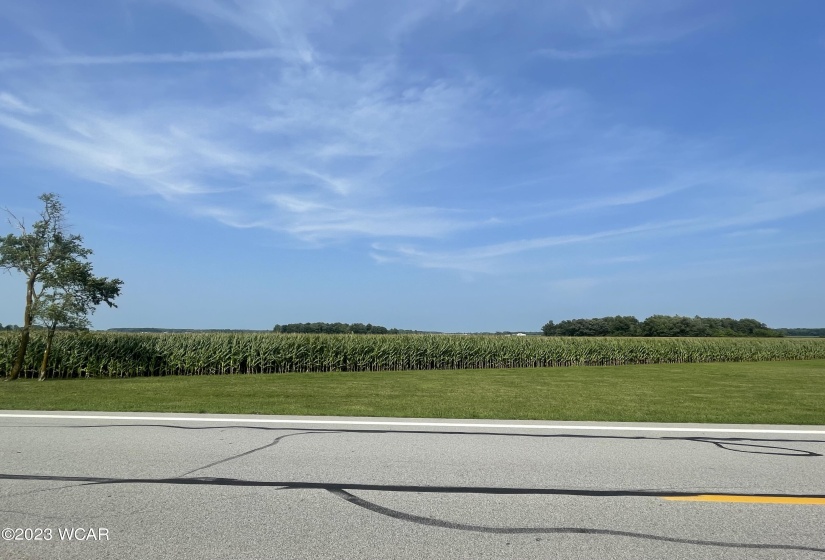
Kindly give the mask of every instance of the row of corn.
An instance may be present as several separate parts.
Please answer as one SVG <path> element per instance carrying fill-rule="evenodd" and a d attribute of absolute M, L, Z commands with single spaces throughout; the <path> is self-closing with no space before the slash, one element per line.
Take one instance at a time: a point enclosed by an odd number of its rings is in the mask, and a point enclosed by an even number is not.
<path fill-rule="evenodd" d="M 59 333 L 55 338 L 47 373 L 49 377 L 112 377 L 337 371 L 420 370 L 441 369 L 540 367 L 583 365 L 613 365 L 662 363 L 825 359 L 825 339 L 689 338 L 577 338 L 452 335 L 342 335 L 231 333 L 132 334 L 101 332 Z M 35 376 L 39 368 L 46 337 L 35 330 L 32 335 L 26 358 L 24 376 Z M 0 334 L 0 376 L 10 371 L 20 336 L 12 332 Z"/>

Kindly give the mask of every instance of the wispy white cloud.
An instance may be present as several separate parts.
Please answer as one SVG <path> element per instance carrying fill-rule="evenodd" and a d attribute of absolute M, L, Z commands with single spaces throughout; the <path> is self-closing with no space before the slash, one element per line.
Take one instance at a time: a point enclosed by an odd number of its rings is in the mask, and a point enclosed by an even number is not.
<path fill-rule="evenodd" d="M 272 228 L 284 231 L 297 238 L 312 242 L 327 242 L 354 237 L 383 238 L 401 237 L 422 238 L 439 238 L 461 229 L 470 229 L 479 225 L 465 218 L 457 217 L 455 212 L 448 209 L 420 207 L 348 207 L 344 205 L 308 205 L 293 201 L 285 202 L 279 199 L 278 206 L 283 212 L 278 220 L 271 222 Z"/>
<path fill-rule="evenodd" d="M 592 26 L 597 29 L 607 29 L 609 30 L 616 29 L 622 26 L 622 22 L 618 11 L 609 9 L 605 6 L 584 6 L 589 20 Z"/>
<path fill-rule="evenodd" d="M 354 238 L 401 238 L 436 239 L 457 231 L 473 229 L 483 225 L 465 216 L 457 216 L 455 211 L 439 208 L 417 207 L 347 205 L 346 201 L 334 200 L 328 203 L 315 202 L 284 195 L 270 195 L 254 210 L 242 210 L 224 206 L 198 205 L 195 210 L 198 214 L 210 217 L 228 226 L 243 229 L 255 228 L 281 232 L 312 246 L 323 245 L 340 242 Z"/>
<path fill-rule="evenodd" d="M 395 262 L 425 268 L 439 268 L 478 273 L 490 273 L 499 271 L 506 258 L 523 253 L 540 251 L 556 247 L 615 241 L 624 238 L 632 238 L 637 241 L 654 240 L 719 232 L 726 236 L 739 236 L 757 231 L 763 234 L 775 232 L 777 228 L 765 228 L 725 233 L 725 229 L 757 226 L 799 216 L 825 208 L 825 192 L 818 189 L 786 186 L 782 191 L 773 191 L 769 189 L 760 197 L 728 195 L 720 198 L 734 208 L 721 208 L 714 212 L 701 214 L 690 217 L 642 224 L 624 228 L 597 231 L 585 234 L 536 237 L 514 241 L 469 247 L 452 251 L 432 251 L 409 245 L 394 246 L 383 244 L 374 245 L 372 255 L 378 262 Z M 787 174 L 786 185 L 798 184 L 819 174 Z M 645 197 L 631 197 L 623 202 L 629 204 L 644 201 Z M 754 176 L 746 172 L 740 179 L 744 181 Z M 723 175 L 730 180 L 731 172 Z M 633 259 L 614 262 L 633 262 Z"/>
<path fill-rule="evenodd" d="M 39 105 L 48 108 L 40 114 L 18 114 L 29 104 L 9 95 L 4 102 L 18 110 L 16 114 L 0 114 L 0 126 L 26 139 L 40 160 L 71 171 L 84 178 L 138 192 L 150 192 L 233 227 L 255 226 L 281 231 L 313 243 L 360 237 L 432 237 L 463 229 L 480 221 L 461 214 L 461 210 L 396 201 L 393 185 L 383 176 L 397 164 L 411 161 L 423 152 L 451 149 L 476 140 L 463 138 L 473 125 L 462 105 L 478 94 L 473 85 L 437 83 L 424 86 L 390 84 L 392 69 L 366 69 L 357 77 L 320 66 L 307 71 L 295 67 L 254 95 L 254 106 L 235 104 L 187 106 L 173 104 L 123 115 L 90 106 L 82 100 L 39 93 Z M 231 191 L 233 196 L 212 196 Z M 24 142 L 15 149 L 26 149 Z"/>
<path fill-rule="evenodd" d="M 234 27 L 250 35 L 263 43 L 287 48 L 301 61 L 308 63 L 314 59 L 314 49 L 306 35 L 306 28 L 321 25 L 329 22 L 325 8 L 317 6 L 313 7 L 302 2 L 288 3 L 275 3 L 264 0 L 246 0 L 242 2 L 213 0 L 200 0 L 193 2 L 186 0 L 167 0 L 167 3 L 177 6 L 181 10 L 195 15 L 207 23 Z"/>
<path fill-rule="evenodd" d="M 544 213 L 543 216 L 577 213 L 615 207 L 630 206 L 656 201 L 696 186 L 701 184 L 693 181 L 681 182 L 675 185 L 669 185 L 605 195 L 569 205 L 565 205 L 553 211 Z M 532 219 L 536 219 L 535 215 Z"/>
<path fill-rule="evenodd" d="M 277 60 L 292 60 L 292 53 L 283 49 L 262 49 L 207 52 L 157 53 L 135 53 L 116 55 L 66 55 L 60 56 L 0 57 L 0 70 L 6 70 L 38 66 L 92 66 L 115 65 L 156 64 L 185 64 L 236 61 Z"/>
<path fill-rule="evenodd" d="M 31 115 L 39 112 L 40 110 L 27 104 L 15 96 L 8 92 L 0 91 L 0 110 L 6 110 Z"/>
<path fill-rule="evenodd" d="M 817 211 L 825 208 L 825 191 L 819 190 L 799 190 L 789 187 L 788 191 L 772 197 L 762 197 L 755 202 L 748 205 L 744 211 L 732 212 L 725 217 L 721 217 L 709 225 L 720 228 L 750 226 L 770 223 Z"/>
<path fill-rule="evenodd" d="M 615 47 L 603 47 L 599 48 L 573 49 L 549 48 L 545 48 L 535 51 L 536 54 L 547 58 L 564 61 L 577 61 L 594 59 L 609 56 L 615 56 L 621 54 L 630 54 L 634 52 L 626 49 L 619 49 Z"/>
<path fill-rule="evenodd" d="M 748 229 L 731 232 L 725 234 L 729 237 L 740 237 L 761 236 L 759 237 L 768 236 L 772 236 L 776 234 L 781 232 L 781 228 L 756 228 L 754 229 Z"/>
<path fill-rule="evenodd" d="M 283 232 L 310 243 L 324 243 L 357 237 L 388 238 L 398 237 L 435 238 L 485 222 L 458 209 L 398 201 L 382 176 L 396 162 L 407 161 L 426 150 L 438 150 L 459 142 L 462 98 L 466 100 L 461 89 L 440 84 L 430 88 L 394 90 L 375 72 L 365 84 L 357 84 L 336 72 L 319 68 L 309 85 L 299 80 L 276 84 L 258 95 L 257 117 L 238 105 L 205 108 L 173 105 L 121 116 L 67 97 L 41 96 L 39 106 L 48 107 L 39 114 L 0 114 L 0 126 L 28 140 L 15 148 L 24 151 L 29 144 L 40 160 L 97 182 L 157 195 L 190 211 L 213 218 L 231 227 L 257 227 Z M 349 88 L 340 88 L 341 97 L 322 96 L 284 107 L 304 88 L 337 91 L 329 81 L 349 83 Z M 247 149 L 262 138 L 265 148 Z M 15 108 L 29 106 L 14 96 Z M 203 119 L 204 111 L 219 118 Z"/>
<path fill-rule="evenodd" d="M 755 227 L 825 206 L 825 197 L 804 178 L 781 173 L 769 180 L 703 153 L 689 155 L 691 144 L 655 129 L 605 122 L 585 93 L 566 87 L 513 90 L 508 82 L 461 65 L 455 72 L 423 70 L 399 52 L 421 26 L 464 17 L 469 28 L 507 8 L 427 2 L 406 11 L 393 30 L 376 32 L 387 53 L 379 57 L 329 51 L 322 35 L 340 20 L 355 21 L 361 12 L 344 2 L 330 4 L 169 0 L 174 6 L 225 33 L 227 27 L 243 35 L 242 46 L 262 46 L 218 51 L 5 57 L 0 65 L 19 77 L 12 92 L 0 92 L 0 128 L 23 140 L 12 148 L 92 181 L 159 196 L 185 210 L 236 228 L 257 228 L 280 232 L 312 245 L 366 238 L 376 261 L 472 272 L 496 272 L 505 260 L 554 248 Z M 543 55 L 570 60 L 596 58 L 666 44 L 702 27 L 700 23 L 669 24 L 654 32 L 641 31 L 637 22 L 659 12 L 641 3 L 627 9 L 597 2 L 580 9 L 575 42 L 545 49 Z M 203 65 L 179 69 L 184 77 L 197 76 L 206 87 L 179 97 L 157 95 L 149 72 L 123 82 L 135 85 L 121 104 L 106 92 L 75 85 L 94 81 L 97 66 L 157 64 Z M 567 173 L 567 181 L 524 180 L 513 202 L 501 197 L 476 205 L 474 200 L 496 190 L 485 183 L 486 162 L 504 151 L 535 173 Z M 210 95 L 228 79 L 223 61 L 249 61 L 252 70 L 227 96 Z M 695 207 L 661 205 L 660 215 L 638 211 L 700 189 L 707 198 L 692 197 Z M 48 74 L 49 88 L 13 73 L 19 68 Z M 433 185 L 414 175 L 417 170 L 444 165 Z M 622 214 L 619 228 L 597 227 L 599 216 Z M 358 40 L 371 29 L 346 28 L 341 43 Z M 452 174 L 454 161 L 485 170 L 479 173 Z M 467 247 L 468 231 L 479 234 Z M 60 73 L 42 66 L 67 66 Z"/>
<path fill-rule="evenodd" d="M 639 263 L 650 259 L 650 255 L 624 255 L 622 256 L 611 257 L 592 260 L 591 264 L 604 265 L 616 264 Z"/>
<path fill-rule="evenodd" d="M 692 225 L 696 220 L 675 220 L 658 223 L 648 223 L 625 228 L 599 231 L 587 234 L 564 235 L 539 237 L 472 247 L 451 251 L 427 251 L 409 245 L 391 246 L 380 244 L 373 245 L 372 257 L 381 262 L 398 262 L 424 268 L 438 268 L 458 270 L 470 272 L 496 272 L 503 258 L 522 253 L 569 245 L 577 245 L 616 238 L 642 234 L 651 234 Z"/>
<path fill-rule="evenodd" d="M 401 70 L 393 66 L 365 66 L 356 73 L 342 72 L 329 67 L 317 65 L 311 68 L 289 70 L 265 92 L 267 111 L 252 126 L 262 132 L 294 135 L 301 143 L 299 150 L 316 161 L 328 162 L 337 158 L 389 156 L 396 157 L 431 148 L 445 148 L 477 141 L 474 135 L 473 110 L 485 94 L 482 84 L 438 81 L 423 84 L 405 83 Z"/>
<path fill-rule="evenodd" d="M 86 112 L 61 113 L 53 109 L 28 119 L 0 113 L 0 126 L 16 133 L 32 142 L 38 148 L 34 153 L 46 162 L 72 171 L 85 178 L 130 189 L 136 192 L 149 191 L 171 200 L 184 196 L 208 193 L 218 189 L 215 184 L 203 180 L 207 173 L 232 174 L 249 168 L 253 160 L 245 154 L 231 151 L 224 146 L 218 147 L 208 140 L 189 133 L 179 127 L 146 122 L 133 118 L 123 118 Z"/>
<path fill-rule="evenodd" d="M 572 17 L 572 28 L 577 36 L 575 40 L 568 40 L 535 50 L 534 54 L 551 59 L 570 62 L 592 60 L 606 57 L 651 55 L 659 53 L 667 46 L 694 34 L 702 32 L 713 25 L 717 18 L 707 13 L 691 13 L 691 4 L 686 2 L 628 2 L 622 3 L 594 1 L 572 4 L 576 8 L 569 12 Z M 584 14 L 577 21 L 574 15 L 578 11 Z"/>

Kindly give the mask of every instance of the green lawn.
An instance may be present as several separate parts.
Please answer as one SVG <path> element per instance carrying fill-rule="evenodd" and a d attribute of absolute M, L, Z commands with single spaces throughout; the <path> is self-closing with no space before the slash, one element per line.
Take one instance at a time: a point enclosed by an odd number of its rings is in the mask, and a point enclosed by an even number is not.
<path fill-rule="evenodd" d="M 825 424 L 825 360 L 773 362 L 688 364 L 528 369 L 286 374 L 106 379 L 51 380 L 44 382 L 21 380 L 0 383 L 0 409 L 180 412 L 457 418 L 536 419 L 550 420 L 802 424 Z"/>

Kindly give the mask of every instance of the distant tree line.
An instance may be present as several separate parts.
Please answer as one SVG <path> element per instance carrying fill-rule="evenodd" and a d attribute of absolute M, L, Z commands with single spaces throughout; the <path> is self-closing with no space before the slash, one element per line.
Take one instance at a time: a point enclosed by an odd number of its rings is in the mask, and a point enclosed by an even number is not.
<path fill-rule="evenodd" d="M 633 316 L 621 316 L 586 319 L 565 320 L 555 324 L 552 320 L 542 327 L 542 333 L 546 336 L 635 336 L 658 337 L 781 337 L 785 335 L 780 331 L 768 328 L 765 324 L 753 319 L 712 318 L 653 315 L 641 322 Z"/>
<path fill-rule="evenodd" d="M 65 330 L 74 331 L 87 331 L 90 329 L 87 327 L 78 327 L 61 325 L 57 325 L 54 330 L 61 331 Z M 19 331 L 23 329 L 19 325 L 15 324 L 4 325 L 0 324 L 0 330 L 9 331 Z M 35 324 L 31 324 L 31 331 L 36 331 L 49 330 L 49 327 L 41 325 Z"/>
<path fill-rule="evenodd" d="M 134 327 L 122 328 L 111 328 L 107 330 L 111 332 L 132 333 L 253 333 L 270 332 L 263 330 L 241 329 L 180 329 L 168 328 L 146 327 Z"/>
<path fill-rule="evenodd" d="M 350 324 L 337 322 L 335 323 L 313 322 L 315 323 L 295 323 L 283 325 L 275 325 L 273 331 L 277 333 L 323 334 L 411 334 L 420 332 L 421 331 L 404 330 L 393 328 L 389 329 L 385 327 L 376 325 L 358 323 Z"/>
<path fill-rule="evenodd" d="M 825 337 L 825 328 L 781 328 L 776 330 L 785 336 L 792 337 Z"/>

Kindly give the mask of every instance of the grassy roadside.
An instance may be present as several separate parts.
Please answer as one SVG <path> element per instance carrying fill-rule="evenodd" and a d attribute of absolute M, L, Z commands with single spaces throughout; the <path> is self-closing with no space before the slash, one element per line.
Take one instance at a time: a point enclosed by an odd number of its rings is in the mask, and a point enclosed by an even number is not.
<path fill-rule="evenodd" d="M 0 409 L 130 411 L 460 418 L 537 419 L 554 420 L 800 424 L 825 424 L 825 360 L 802 361 L 517 369 L 248 375 L 107 379 L 51 380 L 43 383 L 27 380 L 0 383 Z"/>

